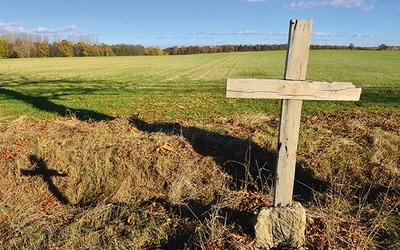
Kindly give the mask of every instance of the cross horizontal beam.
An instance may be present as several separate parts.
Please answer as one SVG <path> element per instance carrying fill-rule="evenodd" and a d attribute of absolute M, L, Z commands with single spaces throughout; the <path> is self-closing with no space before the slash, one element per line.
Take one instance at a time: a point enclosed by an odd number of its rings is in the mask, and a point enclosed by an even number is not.
<path fill-rule="evenodd" d="M 358 88 L 349 82 L 322 82 L 310 81 L 290 80 L 268 79 L 227 79 L 226 97 L 231 98 L 251 98 L 274 99 L 313 100 L 325 100 L 348 101 L 359 101 L 361 93 L 361 88 Z"/>

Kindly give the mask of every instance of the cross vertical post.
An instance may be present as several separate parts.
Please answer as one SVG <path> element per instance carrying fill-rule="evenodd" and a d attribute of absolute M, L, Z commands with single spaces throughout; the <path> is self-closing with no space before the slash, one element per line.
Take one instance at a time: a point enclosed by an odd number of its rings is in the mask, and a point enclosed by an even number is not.
<path fill-rule="evenodd" d="M 294 183 L 297 147 L 298 141 L 302 104 L 302 100 L 282 99 L 278 143 L 278 152 L 276 169 L 275 173 L 274 206 L 288 206 L 292 205 L 292 198 Z M 286 63 L 284 80 L 305 80 L 307 67 L 309 50 L 312 27 L 312 20 L 291 20 L 290 23 L 288 47 L 286 59 Z"/>

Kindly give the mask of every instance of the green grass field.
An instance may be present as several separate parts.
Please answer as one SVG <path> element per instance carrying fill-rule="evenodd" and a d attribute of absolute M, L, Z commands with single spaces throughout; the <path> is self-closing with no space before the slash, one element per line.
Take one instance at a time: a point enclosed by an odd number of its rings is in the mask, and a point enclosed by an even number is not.
<path fill-rule="evenodd" d="M 177 56 L 85 58 L 57 58 L 0 60 L 0 249 L 255 249 L 254 221 L 262 207 L 272 206 L 275 159 L 277 146 L 280 100 L 225 99 L 225 78 L 283 78 L 285 51 Z M 304 101 L 297 155 L 294 200 L 303 203 L 307 216 L 305 249 L 400 249 L 400 105 L 400 51 L 310 51 L 308 80 L 349 81 L 364 89 L 360 102 L 332 102 Z"/>
<path fill-rule="evenodd" d="M 275 114 L 279 111 L 279 101 L 271 100 L 226 100 L 225 95 L 225 78 L 282 78 L 284 73 L 285 51 L 272 51 L 274 52 L 231 53 L 179 56 L 149 57 L 62 58 L 0 60 L 0 122 L 9 121 L 26 114 L 33 119 L 52 119 L 65 115 L 67 109 L 79 117 L 88 115 L 95 119 L 119 116 L 130 116 L 138 113 L 153 120 L 169 120 L 188 117 L 204 120 L 216 115 L 226 115 L 235 112 L 243 112 Z M 360 103 L 319 102 L 305 102 L 304 114 L 310 114 L 323 110 L 377 110 L 396 110 L 400 108 L 400 88 L 399 84 L 400 74 L 398 67 L 400 63 L 400 53 L 393 51 L 311 51 L 310 55 L 307 78 L 311 80 L 340 81 L 349 81 L 364 89 Z"/>

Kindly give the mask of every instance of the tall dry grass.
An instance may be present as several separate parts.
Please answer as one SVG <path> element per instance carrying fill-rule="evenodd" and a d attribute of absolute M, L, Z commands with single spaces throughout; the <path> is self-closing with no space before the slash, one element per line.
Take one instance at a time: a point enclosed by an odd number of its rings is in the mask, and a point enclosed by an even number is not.
<path fill-rule="evenodd" d="M 174 220 L 167 211 L 151 211 L 151 216 L 146 215 L 153 200 L 163 200 L 171 204 L 182 204 L 188 201 L 195 201 L 206 204 L 212 201 L 217 193 L 226 191 L 227 174 L 222 171 L 211 158 L 203 157 L 194 151 L 191 146 L 183 137 L 166 135 L 162 133 L 147 134 L 136 129 L 127 119 L 89 124 L 75 119 L 57 121 L 53 123 L 30 124 L 21 119 L 5 125 L 1 129 L 1 206 L 2 218 L 0 223 L 1 240 L 4 246 L 20 248 L 37 248 L 48 247 L 79 248 L 107 246 L 113 248 L 115 244 L 126 244 L 138 247 L 156 243 L 154 238 L 159 238 L 160 243 L 168 238 L 170 225 Z M 29 176 L 22 173 L 37 169 L 41 163 L 50 172 L 67 173 L 63 176 L 48 174 L 55 186 L 68 200 L 66 205 L 60 200 L 42 177 L 45 173 Z M 32 163 L 31 158 L 38 159 Z M 112 238 L 119 239 L 115 243 Z"/>
<path fill-rule="evenodd" d="M 70 117 L 53 122 L 31 123 L 23 118 L 0 125 L 0 249 L 185 249 L 252 249 L 254 239 L 253 222 L 260 207 L 272 205 L 272 176 L 277 134 L 278 117 L 258 115 L 242 115 L 227 117 L 215 117 L 207 123 L 195 124 L 186 120 L 173 123 L 147 121 L 139 117 L 131 119 L 120 118 L 112 121 L 86 122 Z M 307 248 L 312 249 L 398 249 L 400 242 L 400 157 L 400 113 L 374 113 L 330 112 L 303 118 L 299 143 L 295 193 L 295 199 L 302 201 L 307 210 Z"/>
<path fill-rule="evenodd" d="M 309 204 L 311 209 L 309 231 L 311 235 L 316 234 L 317 237 L 309 237 L 310 241 L 319 248 L 376 249 L 397 249 L 400 245 L 400 219 L 399 215 L 400 181 L 400 113 L 370 113 L 334 112 L 312 117 L 304 121 L 305 125 L 299 151 L 299 160 L 305 168 L 310 169 L 316 178 L 328 184 L 325 192 L 315 192 L 314 197 Z"/>

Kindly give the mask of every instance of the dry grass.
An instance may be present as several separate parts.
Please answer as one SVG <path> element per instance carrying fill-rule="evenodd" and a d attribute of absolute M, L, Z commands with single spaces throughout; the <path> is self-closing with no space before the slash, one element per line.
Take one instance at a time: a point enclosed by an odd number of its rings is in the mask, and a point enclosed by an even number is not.
<path fill-rule="evenodd" d="M 193 124 L 185 119 L 176 123 L 153 123 L 137 118 L 95 122 L 80 121 L 72 117 L 52 122 L 30 123 L 23 118 L 0 125 L 0 249 L 146 249 L 150 248 L 173 249 L 253 249 L 254 232 L 252 223 L 259 209 L 272 203 L 271 188 L 278 120 L 275 116 L 241 115 L 229 117 L 215 117 L 206 124 Z M 307 248 L 312 249 L 397 249 L 400 245 L 400 113 L 372 113 L 331 112 L 303 118 L 298 155 L 295 196 L 308 209 Z"/>
<path fill-rule="evenodd" d="M 310 208 L 315 211 L 310 213 L 310 234 L 315 233 L 318 237 L 308 239 L 319 247 L 358 249 L 398 249 L 400 242 L 399 212 L 400 184 L 400 113 L 368 113 L 334 112 L 312 117 L 304 121 L 305 127 L 301 142 L 299 159 L 303 168 L 309 169 L 315 178 L 328 184 L 325 192 L 314 192 L 314 198 L 310 203 Z"/>
<path fill-rule="evenodd" d="M 149 135 L 136 129 L 127 119 L 115 121 L 89 124 L 74 119 L 42 124 L 26 124 L 22 119 L 2 126 L 1 149 L 1 210 L 3 217 L 1 223 L 2 245 L 17 247 L 49 247 L 54 246 L 79 248 L 89 246 L 113 246 L 113 241 L 108 242 L 113 235 L 119 222 L 124 227 L 132 228 L 130 224 L 136 224 L 135 219 L 128 219 L 138 212 L 145 213 L 154 199 L 163 200 L 171 204 L 182 204 L 189 201 L 194 201 L 207 204 L 213 200 L 216 194 L 226 189 L 227 174 L 220 170 L 212 158 L 200 156 L 182 136 L 168 136 L 161 132 Z M 153 233 L 149 228 L 141 232 L 125 232 L 133 245 L 140 247 L 155 239 Z M 160 213 L 160 218 L 139 219 L 138 223 L 145 227 L 153 227 L 157 229 L 170 220 L 168 213 Z M 49 193 L 50 185 L 41 177 L 47 173 L 36 176 L 28 176 L 23 173 L 40 168 L 45 169 L 50 172 L 54 188 Z M 155 236 L 161 240 L 166 240 L 169 233 L 160 231 Z M 56 196 L 56 189 L 67 198 L 67 202 Z M 65 176 L 57 175 L 65 172 Z"/>

